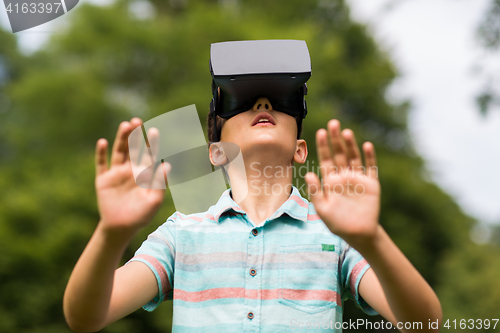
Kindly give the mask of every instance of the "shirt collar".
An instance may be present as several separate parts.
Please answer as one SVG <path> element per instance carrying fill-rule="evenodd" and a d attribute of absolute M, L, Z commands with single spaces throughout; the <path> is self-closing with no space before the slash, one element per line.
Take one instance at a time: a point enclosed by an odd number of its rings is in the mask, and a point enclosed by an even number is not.
<path fill-rule="evenodd" d="M 215 204 L 214 209 L 214 218 L 216 222 L 218 222 L 221 215 L 227 212 L 233 212 L 237 214 L 242 214 L 242 215 L 246 214 L 242 208 L 233 200 L 230 193 L 230 189 L 229 189 L 225 191 L 224 191 L 217 203 Z"/>
<path fill-rule="evenodd" d="M 275 219 L 285 214 L 293 218 L 307 223 L 308 219 L 309 205 L 309 201 L 302 197 L 298 189 L 294 186 L 292 186 L 292 192 L 290 196 L 269 219 L 270 220 Z M 224 191 L 220 198 L 214 207 L 214 215 L 215 221 L 219 221 L 220 216 L 227 212 L 228 213 L 234 213 L 244 215 L 246 214 L 244 210 L 231 198 L 230 189 Z"/>

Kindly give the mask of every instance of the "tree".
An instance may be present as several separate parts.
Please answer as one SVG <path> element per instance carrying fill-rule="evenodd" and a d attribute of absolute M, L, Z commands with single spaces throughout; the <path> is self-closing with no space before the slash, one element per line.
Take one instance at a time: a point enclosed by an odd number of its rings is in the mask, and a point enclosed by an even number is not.
<path fill-rule="evenodd" d="M 491 0 L 490 6 L 484 15 L 484 17 L 478 29 L 479 40 L 485 51 L 498 55 L 497 53 L 500 48 L 500 0 Z M 496 106 L 500 105 L 500 94 L 498 91 L 498 84 L 497 82 L 500 78 L 496 73 L 490 73 L 486 78 L 485 87 L 483 91 L 476 97 L 476 101 L 483 115 L 487 114 L 488 110 Z"/>
<path fill-rule="evenodd" d="M 25 59 L 15 51 L 15 45 L 8 48 L 12 54 L 5 68 L 18 74 L 4 84 L 4 93 L 10 101 L 10 107 L 1 113 L 0 134 L 2 151 L 0 171 L 0 242 L 2 249 L 0 256 L 0 308 L 0 332 L 67 332 L 61 310 L 62 294 L 71 270 L 89 238 L 98 220 L 93 189 L 93 153 L 96 140 L 101 137 L 112 140 L 119 122 L 137 115 L 146 120 L 168 111 L 195 103 L 204 123 L 211 97 L 208 63 L 210 43 L 229 40 L 290 38 L 306 40 L 312 57 L 313 75 L 309 83 L 308 105 L 309 113 L 304 123 L 304 137 L 310 144 L 309 166 L 318 165 L 314 148 L 314 132 L 332 118 L 340 119 L 344 127 L 350 127 L 357 133 L 359 141 L 370 140 L 376 145 L 383 194 L 381 222 L 395 241 L 434 288 L 448 282 L 439 279 L 449 254 L 469 242 L 468 229 L 473 221 L 463 213 L 450 197 L 427 179 L 424 163 L 414 150 L 407 130 L 407 113 L 411 104 L 392 105 L 385 98 L 385 90 L 398 74 L 388 55 L 379 48 L 364 26 L 351 21 L 348 8 L 343 0 L 323 1 L 242 1 L 181 0 L 167 2 L 157 0 L 136 2 L 118 0 L 109 6 L 78 5 L 66 29 L 54 36 L 45 48 Z M 151 314 L 140 311 L 107 328 L 105 332 L 166 332 L 170 327 L 170 309 L 168 304 Z M 144 238 L 173 212 L 173 202 L 167 192 L 164 206 L 150 226 L 137 237 L 126 255 L 129 259 Z M 346 319 L 364 316 L 351 305 L 346 308 Z M 2 32 L 0 38 L 14 40 Z M 2 43 L 0 54 L 8 54 Z M 445 302 L 453 309 L 454 302 Z"/>

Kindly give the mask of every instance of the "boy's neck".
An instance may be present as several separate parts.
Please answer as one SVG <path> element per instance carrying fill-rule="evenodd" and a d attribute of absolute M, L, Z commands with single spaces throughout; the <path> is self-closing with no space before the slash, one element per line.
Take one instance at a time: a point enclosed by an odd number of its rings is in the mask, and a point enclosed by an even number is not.
<path fill-rule="evenodd" d="M 292 191 L 293 168 L 290 162 L 289 165 L 269 164 L 265 165 L 262 163 L 254 162 L 252 163 L 245 163 L 246 175 L 232 173 L 228 169 L 230 175 L 232 196 L 234 201 L 247 213 L 247 215 L 256 226 L 260 225 L 269 217 L 278 210 L 281 205 L 288 199 Z"/>

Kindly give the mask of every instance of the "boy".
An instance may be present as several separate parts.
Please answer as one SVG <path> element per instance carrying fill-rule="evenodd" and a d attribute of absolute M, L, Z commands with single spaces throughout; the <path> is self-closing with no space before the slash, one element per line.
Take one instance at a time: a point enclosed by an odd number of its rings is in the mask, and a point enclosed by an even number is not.
<path fill-rule="evenodd" d="M 175 213 L 150 236 L 127 264 L 115 270 L 125 249 L 141 227 L 147 225 L 160 207 L 164 190 L 144 189 L 136 186 L 128 158 L 127 137 L 142 122 L 137 117 L 120 125 L 112 150 L 110 168 L 106 160 L 107 141 L 99 139 L 96 149 L 96 189 L 101 220 L 72 273 L 64 297 L 64 311 L 69 327 L 78 332 L 97 331 L 141 307 L 151 311 L 166 299 L 174 299 L 173 331 L 185 332 L 287 332 L 296 329 L 339 332 L 348 327 L 342 321 L 342 307 L 344 299 L 351 298 L 367 313 L 379 313 L 401 331 L 430 331 L 429 322 L 441 321 L 442 313 L 439 301 L 431 288 L 396 246 L 378 223 L 380 188 L 376 173 L 375 149 L 369 141 L 363 144 L 366 175 L 359 172 L 363 165 L 353 132 L 348 129 L 341 130 L 338 120 L 328 122 L 327 130 L 321 129 L 315 134 L 322 181 L 312 172 L 305 176 L 312 203 L 301 197 L 299 191 L 291 186 L 292 174 L 288 172 L 272 172 L 268 170 L 289 170 L 294 162 L 304 163 L 307 156 L 306 142 L 298 137 L 298 124 L 294 117 L 274 109 L 268 98 L 260 97 L 251 109 L 224 120 L 217 118 L 219 133 L 213 133 L 209 118 L 209 141 L 217 135 L 221 142 L 231 142 L 239 146 L 245 163 L 249 190 L 245 198 L 240 187 L 233 184 L 207 212 L 189 215 Z M 212 144 L 210 151 L 211 162 L 217 165 L 217 148 Z M 404 325 L 418 322 L 423 325 Z"/>

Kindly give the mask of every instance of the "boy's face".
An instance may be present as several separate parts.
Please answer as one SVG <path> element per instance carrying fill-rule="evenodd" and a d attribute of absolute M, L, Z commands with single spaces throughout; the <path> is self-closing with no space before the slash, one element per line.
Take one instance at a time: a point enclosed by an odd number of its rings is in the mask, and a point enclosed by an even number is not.
<path fill-rule="evenodd" d="M 250 157 L 255 153 L 264 156 L 268 153 L 276 158 L 276 162 L 281 159 L 290 163 L 294 160 L 299 163 L 303 163 L 307 155 L 307 148 L 304 140 L 297 140 L 297 124 L 295 118 L 282 112 L 274 110 L 271 104 L 267 98 L 262 97 L 257 100 L 252 109 L 241 113 L 228 119 L 222 127 L 221 134 L 221 141 L 234 143 L 238 145 L 245 156 L 245 158 Z"/>

